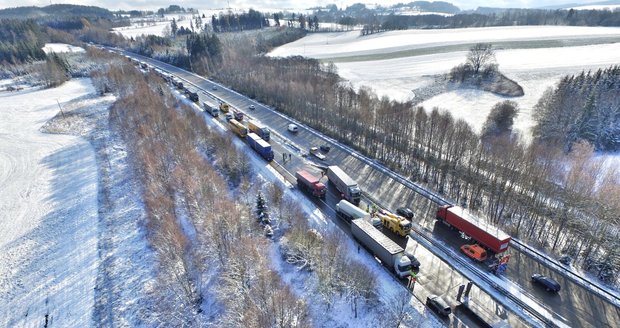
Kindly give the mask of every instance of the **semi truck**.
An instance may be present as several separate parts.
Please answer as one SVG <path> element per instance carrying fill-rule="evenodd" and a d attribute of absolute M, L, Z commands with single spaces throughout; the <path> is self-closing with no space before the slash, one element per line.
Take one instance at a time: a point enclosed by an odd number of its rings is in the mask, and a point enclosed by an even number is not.
<path fill-rule="evenodd" d="M 297 180 L 297 184 L 300 189 L 304 190 L 309 193 L 316 197 L 325 198 L 326 188 L 324 184 L 320 182 L 319 178 L 314 176 L 308 172 L 304 170 L 300 170 L 295 173 L 295 176 Z"/>
<path fill-rule="evenodd" d="M 341 200 L 340 202 L 336 204 L 336 212 L 339 217 L 350 223 L 351 222 L 356 219 L 363 219 L 370 220 L 370 213 L 363 210 L 351 203 L 345 200 Z"/>
<path fill-rule="evenodd" d="M 511 238 L 510 236 L 498 228 L 491 225 L 460 206 L 445 205 L 440 207 L 437 212 L 436 218 L 449 226 L 457 229 L 488 249 L 497 254 L 507 251 Z"/>
<path fill-rule="evenodd" d="M 362 209 L 351 203 L 345 200 L 341 200 L 336 206 L 336 213 L 338 217 L 344 220 L 349 223 L 356 219 L 363 219 L 370 222 L 372 226 L 378 230 L 382 230 L 382 224 L 379 218 L 370 214 Z"/>
<path fill-rule="evenodd" d="M 248 130 L 258 135 L 264 140 L 268 142 L 270 139 L 270 130 L 266 127 L 257 121 L 255 120 L 250 120 L 248 123 Z"/>
<path fill-rule="evenodd" d="M 251 148 L 261 155 L 263 158 L 269 162 L 273 160 L 274 154 L 271 145 L 260 138 L 261 137 L 254 133 L 248 133 L 246 139 Z"/>
<path fill-rule="evenodd" d="M 218 117 L 219 115 L 219 108 L 210 102 L 206 101 L 203 101 L 203 106 L 206 112 L 207 112 L 213 116 L 214 117 Z"/>
<path fill-rule="evenodd" d="M 341 169 L 337 166 L 328 166 L 327 174 L 329 181 L 335 185 L 337 190 L 338 190 L 343 198 L 352 203 L 356 205 L 360 204 L 361 195 L 361 191 L 358 186 L 357 182 L 352 179 Z"/>
<path fill-rule="evenodd" d="M 364 219 L 355 219 L 351 221 L 351 232 L 355 240 L 356 240 L 367 249 L 376 257 L 380 260 L 382 264 L 392 269 L 398 277 L 405 278 L 411 274 L 412 268 L 410 259 L 406 256 L 403 248 L 398 245 L 378 230 L 368 221 Z"/>
<path fill-rule="evenodd" d="M 382 211 L 376 214 L 378 218 L 380 218 L 382 225 L 386 228 L 398 235 L 402 237 L 408 236 L 411 231 L 412 226 L 411 222 L 403 217 L 397 215 L 387 211 Z"/>
<path fill-rule="evenodd" d="M 232 119 L 228 121 L 231 127 L 231 130 L 240 137 L 242 138 L 246 138 L 248 133 L 248 131 L 246 127 L 235 119 Z"/>

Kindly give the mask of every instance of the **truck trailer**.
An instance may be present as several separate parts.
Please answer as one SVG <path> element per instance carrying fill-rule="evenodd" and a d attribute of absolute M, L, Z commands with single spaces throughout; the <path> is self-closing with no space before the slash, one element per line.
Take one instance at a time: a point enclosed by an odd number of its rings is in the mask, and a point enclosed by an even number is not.
<path fill-rule="evenodd" d="M 438 209 L 436 218 L 449 226 L 454 227 L 482 245 L 497 254 L 507 251 L 511 238 L 510 236 L 498 228 L 491 225 L 474 215 L 470 212 L 459 206 L 445 205 Z"/>
<path fill-rule="evenodd" d="M 357 182 L 352 179 L 343 171 L 337 166 L 328 166 L 327 174 L 329 181 L 335 185 L 337 189 L 340 193 L 343 198 L 352 203 L 356 205 L 360 204 L 361 195 L 361 191 L 358 186 Z"/>
<path fill-rule="evenodd" d="M 403 248 L 398 245 L 374 227 L 367 220 L 361 219 L 356 219 L 351 221 L 351 232 L 354 238 L 380 260 L 382 264 L 390 268 L 401 278 L 405 278 L 411 274 L 412 267 L 410 259 L 406 256 Z"/>
<path fill-rule="evenodd" d="M 336 204 L 336 212 L 339 217 L 350 223 L 351 222 L 356 219 L 364 219 L 368 220 L 370 218 L 370 214 L 351 203 L 345 200 L 341 200 L 340 202 Z"/>
<path fill-rule="evenodd" d="M 210 114 L 214 117 L 218 117 L 219 115 L 219 108 L 215 105 L 212 103 L 207 101 L 203 101 L 203 105 L 205 112 L 209 113 Z"/>
<path fill-rule="evenodd" d="M 240 137 L 245 139 L 248 133 L 248 132 L 246 127 L 235 119 L 232 119 L 228 121 L 231 127 L 231 130 Z"/>
<path fill-rule="evenodd" d="M 271 145 L 260 138 L 257 134 L 253 133 L 248 133 L 246 139 L 249 145 L 266 160 L 269 162 L 273 160 L 274 154 Z"/>
<path fill-rule="evenodd" d="M 309 193 L 316 197 L 325 198 L 326 188 L 324 184 L 320 182 L 319 178 L 314 176 L 308 172 L 304 170 L 300 170 L 295 173 L 295 176 L 297 180 L 297 184 L 300 189 L 304 190 Z"/>
<path fill-rule="evenodd" d="M 250 120 L 248 123 L 248 130 L 258 135 L 264 140 L 268 142 L 270 139 L 270 130 L 259 122 L 255 120 Z"/>

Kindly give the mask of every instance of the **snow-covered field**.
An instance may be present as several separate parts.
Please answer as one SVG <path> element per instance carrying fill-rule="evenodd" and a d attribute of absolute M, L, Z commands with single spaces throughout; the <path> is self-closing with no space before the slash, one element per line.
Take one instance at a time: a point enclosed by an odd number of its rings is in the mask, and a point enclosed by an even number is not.
<path fill-rule="evenodd" d="M 351 56 L 383 54 L 392 52 L 440 46 L 481 42 L 530 41 L 535 40 L 561 40 L 609 37 L 620 37 L 620 28 L 606 27 L 549 26 L 515 26 L 509 27 L 471 28 L 453 29 L 419 30 L 408 30 L 384 32 L 362 37 L 358 31 L 340 32 L 329 34 L 311 34 L 301 39 L 274 49 L 269 55 L 274 56 L 284 56 L 299 55 L 321 59 Z"/>
<path fill-rule="evenodd" d="M 428 109 L 435 107 L 449 111 L 457 118 L 463 118 L 476 129 L 480 129 L 493 105 L 506 99 L 516 101 L 522 109 L 515 121 L 515 126 L 527 140 L 533 123 L 531 115 L 533 107 L 546 89 L 552 86 L 565 74 L 579 74 L 583 70 L 595 69 L 620 63 L 620 43 L 546 48 L 543 40 L 558 40 L 606 37 L 620 37 L 620 28 L 548 26 L 521 26 L 443 30 L 411 30 L 380 33 L 366 37 L 360 37 L 357 31 L 326 34 L 313 34 L 274 50 L 270 56 L 303 55 L 316 58 L 342 58 L 335 63 L 341 76 L 351 82 L 354 87 L 369 86 L 380 96 L 386 96 L 398 100 L 415 99 L 414 90 L 432 84 L 430 76 L 449 72 L 451 68 L 466 61 L 466 50 L 429 54 L 402 56 L 396 58 L 346 62 L 343 56 L 362 55 L 379 55 L 427 47 L 456 45 L 461 43 L 482 42 L 539 41 L 538 48 L 496 50 L 496 56 L 500 71 L 524 87 L 525 96 L 516 98 L 504 98 L 485 91 L 459 89 L 446 92 L 425 101 L 421 104 Z"/>
<path fill-rule="evenodd" d="M 46 43 L 44 47 L 42 48 L 45 53 L 47 54 L 53 52 L 57 53 L 76 52 L 85 52 L 85 49 L 67 44 L 61 43 Z"/>
<path fill-rule="evenodd" d="M 620 8 L 620 4 L 609 4 L 607 5 L 592 5 L 576 6 L 571 8 L 571 9 L 580 10 L 607 10 L 612 11 L 615 9 Z"/>
<path fill-rule="evenodd" d="M 91 325 L 98 260 L 97 248 L 98 238 L 97 170 L 94 151 L 88 142 L 76 136 L 43 134 L 38 130 L 44 123 L 58 113 L 57 100 L 62 104 L 94 91 L 92 85 L 86 80 L 74 80 L 54 89 L 0 93 L 3 105 L 0 109 L 0 183 L 2 190 L 0 197 L 0 282 L 0 326 L 7 327 L 25 326 L 32 327 L 42 327 L 47 323 L 62 327 L 83 327 Z"/>
<path fill-rule="evenodd" d="M 165 29 L 169 28 L 173 18 L 175 19 L 178 27 L 190 28 L 190 23 L 192 20 L 192 14 L 168 14 L 163 17 L 154 17 L 151 19 L 141 19 L 133 20 L 131 26 L 114 28 L 112 30 L 122 35 L 127 38 L 140 36 L 143 35 L 150 35 L 163 36 Z M 204 20 L 210 19 L 209 17 Z"/>

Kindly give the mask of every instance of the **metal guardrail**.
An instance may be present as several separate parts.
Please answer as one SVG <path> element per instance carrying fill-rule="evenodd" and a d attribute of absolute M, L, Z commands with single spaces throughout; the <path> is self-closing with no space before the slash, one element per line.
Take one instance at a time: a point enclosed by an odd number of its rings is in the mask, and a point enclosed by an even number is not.
<path fill-rule="evenodd" d="M 515 238 L 512 238 L 511 245 L 531 257 L 541 262 L 542 262 L 553 270 L 561 274 L 575 283 L 586 289 L 594 291 L 600 296 L 613 305 L 620 307 L 620 297 L 616 294 L 607 290 L 603 287 L 584 278 L 572 271 L 566 268 L 547 255 Z"/>

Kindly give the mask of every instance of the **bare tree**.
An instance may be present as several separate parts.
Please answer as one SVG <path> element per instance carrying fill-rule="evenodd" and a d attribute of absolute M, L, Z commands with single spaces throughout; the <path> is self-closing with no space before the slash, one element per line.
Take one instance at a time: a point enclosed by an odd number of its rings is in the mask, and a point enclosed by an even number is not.
<path fill-rule="evenodd" d="M 411 304 L 412 296 L 406 289 L 400 288 L 396 293 L 382 299 L 381 301 L 384 308 L 383 315 L 383 321 L 386 327 L 393 327 L 397 328 L 405 326 L 411 326 L 411 320 L 416 317 L 422 317 L 417 313 L 415 313 L 415 309 Z"/>
<path fill-rule="evenodd" d="M 495 63 L 495 52 L 492 48 L 492 44 L 488 43 L 478 43 L 472 47 L 467 55 L 467 64 L 470 65 L 474 72 L 474 74 L 478 74 L 482 68 L 486 67 Z"/>

